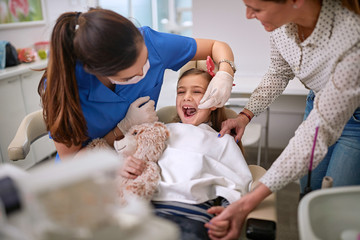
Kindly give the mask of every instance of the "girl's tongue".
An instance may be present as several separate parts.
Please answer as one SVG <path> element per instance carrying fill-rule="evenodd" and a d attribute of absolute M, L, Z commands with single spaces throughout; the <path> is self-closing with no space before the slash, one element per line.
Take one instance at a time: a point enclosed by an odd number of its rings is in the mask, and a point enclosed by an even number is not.
<path fill-rule="evenodd" d="M 183 107 L 183 111 L 185 116 L 187 117 L 192 116 L 196 113 L 196 109 L 191 107 Z"/>

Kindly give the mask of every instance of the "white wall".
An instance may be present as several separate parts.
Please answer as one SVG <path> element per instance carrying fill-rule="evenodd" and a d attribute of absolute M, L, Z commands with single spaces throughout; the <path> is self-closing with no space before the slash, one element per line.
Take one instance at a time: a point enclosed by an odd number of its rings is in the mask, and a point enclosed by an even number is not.
<path fill-rule="evenodd" d="M 53 26 L 56 20 L 63 12 L 70 11 L 86 11 L 87 7 L 86 8 L 87 0 L 44 0 L 46 24 L 33 26 L 11 28 L 9 29 L 4 29 L 0 30 L 0 39 L 9 41 L 17 48 L 32 47 L 35 42 L 42 41 L 48 41 L 50 37 Z"/>
<path fill-rule="evenodd" d="M 226 42 L 233 49 L 235 57 L 235 62 L 239 71 L 235 74 L 238 76 L 262 76 L 267 69 L 269 62 L 269 34 L 265 31 L 260 23 L 256 20 L 248 20 L 245 16 L 245 6 L 242 0 L 226 0 L 220 1 L 198 0 L 193 0 L 193 36 L 201 38 L 210 38 Z"/>

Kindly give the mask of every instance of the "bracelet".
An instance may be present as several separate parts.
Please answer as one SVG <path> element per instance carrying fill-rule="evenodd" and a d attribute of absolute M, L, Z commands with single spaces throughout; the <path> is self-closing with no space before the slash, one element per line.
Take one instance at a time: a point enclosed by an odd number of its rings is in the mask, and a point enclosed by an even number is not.
<path fill-rule="evenodd" d="M 236 71 L 236 68 L 234 62 L 231 61 L 226 59 L 223 59 L 219 61 L 218 65 L 220 66 L 221 63 L 224 62 L 228 63 L 231 67 L 233 71 L 234 75 Z"/>
<path fill-rule="evenodd" d="M 251 117 L 250 115 L 242 111 L 243 112 L 238 113 L 241 114 L 242 114 L 246 116 L 249 120 L 249 122 L 250 122 L 252 118 Z"/>

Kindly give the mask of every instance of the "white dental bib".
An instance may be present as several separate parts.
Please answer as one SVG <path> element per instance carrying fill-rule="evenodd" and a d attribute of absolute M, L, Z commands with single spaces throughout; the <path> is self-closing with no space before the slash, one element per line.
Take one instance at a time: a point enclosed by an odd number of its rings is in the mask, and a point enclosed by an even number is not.
<path fill-rule="evenodd" d="M 252 180 L 252 176 L 247 164 L 239 148 L 235 142 L 233 137 L 226 135 L 222 138 L 218 138 L 218 133 L 205 123 L 198 126 L 194 126 L 190 124 L 176 123 L 172 123 L 166 125 L 170 132 L 170 136 L 167 142 L 167 147 L 158 163 L 161 169 L 161 179 L 158 189 L 153 198 L 154 201 L 175 201 L 193 204 L 201 203 L 220 196 L 226 198 L 230 203 L 235 201 L 249 191 Z"/>

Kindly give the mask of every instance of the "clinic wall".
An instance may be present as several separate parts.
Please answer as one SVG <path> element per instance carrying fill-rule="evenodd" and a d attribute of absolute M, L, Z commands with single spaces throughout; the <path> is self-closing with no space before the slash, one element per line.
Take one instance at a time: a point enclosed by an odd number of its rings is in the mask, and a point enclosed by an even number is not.
<path fill-rule="evenodd" d="M 62 1 L 54 0 L 44 0 L 46 20 L 46 24 L 40 25 L 31 26 L 23 27 L 17 27 L 8 29 L 4 29 L 0 30 L 0 40 L 6 40 L 10 42 L 17 48 L 32 47 L 35 42 L 42 41 L 48 41 L 50 37 L 52 29 L 54 25 L 56 20 L 63 12 L 70 11 L 86 11 L 88 2 L 88 0 L 60 0 Z"/>
<path fill-rule="evenodd" d="M 201 38 L 209 38 L 223 41 L 229 44 L 233 50 L 236 64 L 238 68 L 237 76 L 262 76 L 266 71 L 269 64 L 270 55 L 269 40 L 269 33 L 264 30 L 260 22 L 256 20 L 247 20 L 245 14 L 245 6 L 242 0 L 228 0 L 220 1 L 198 0 L 193 0 L 193 36 Z"/>

